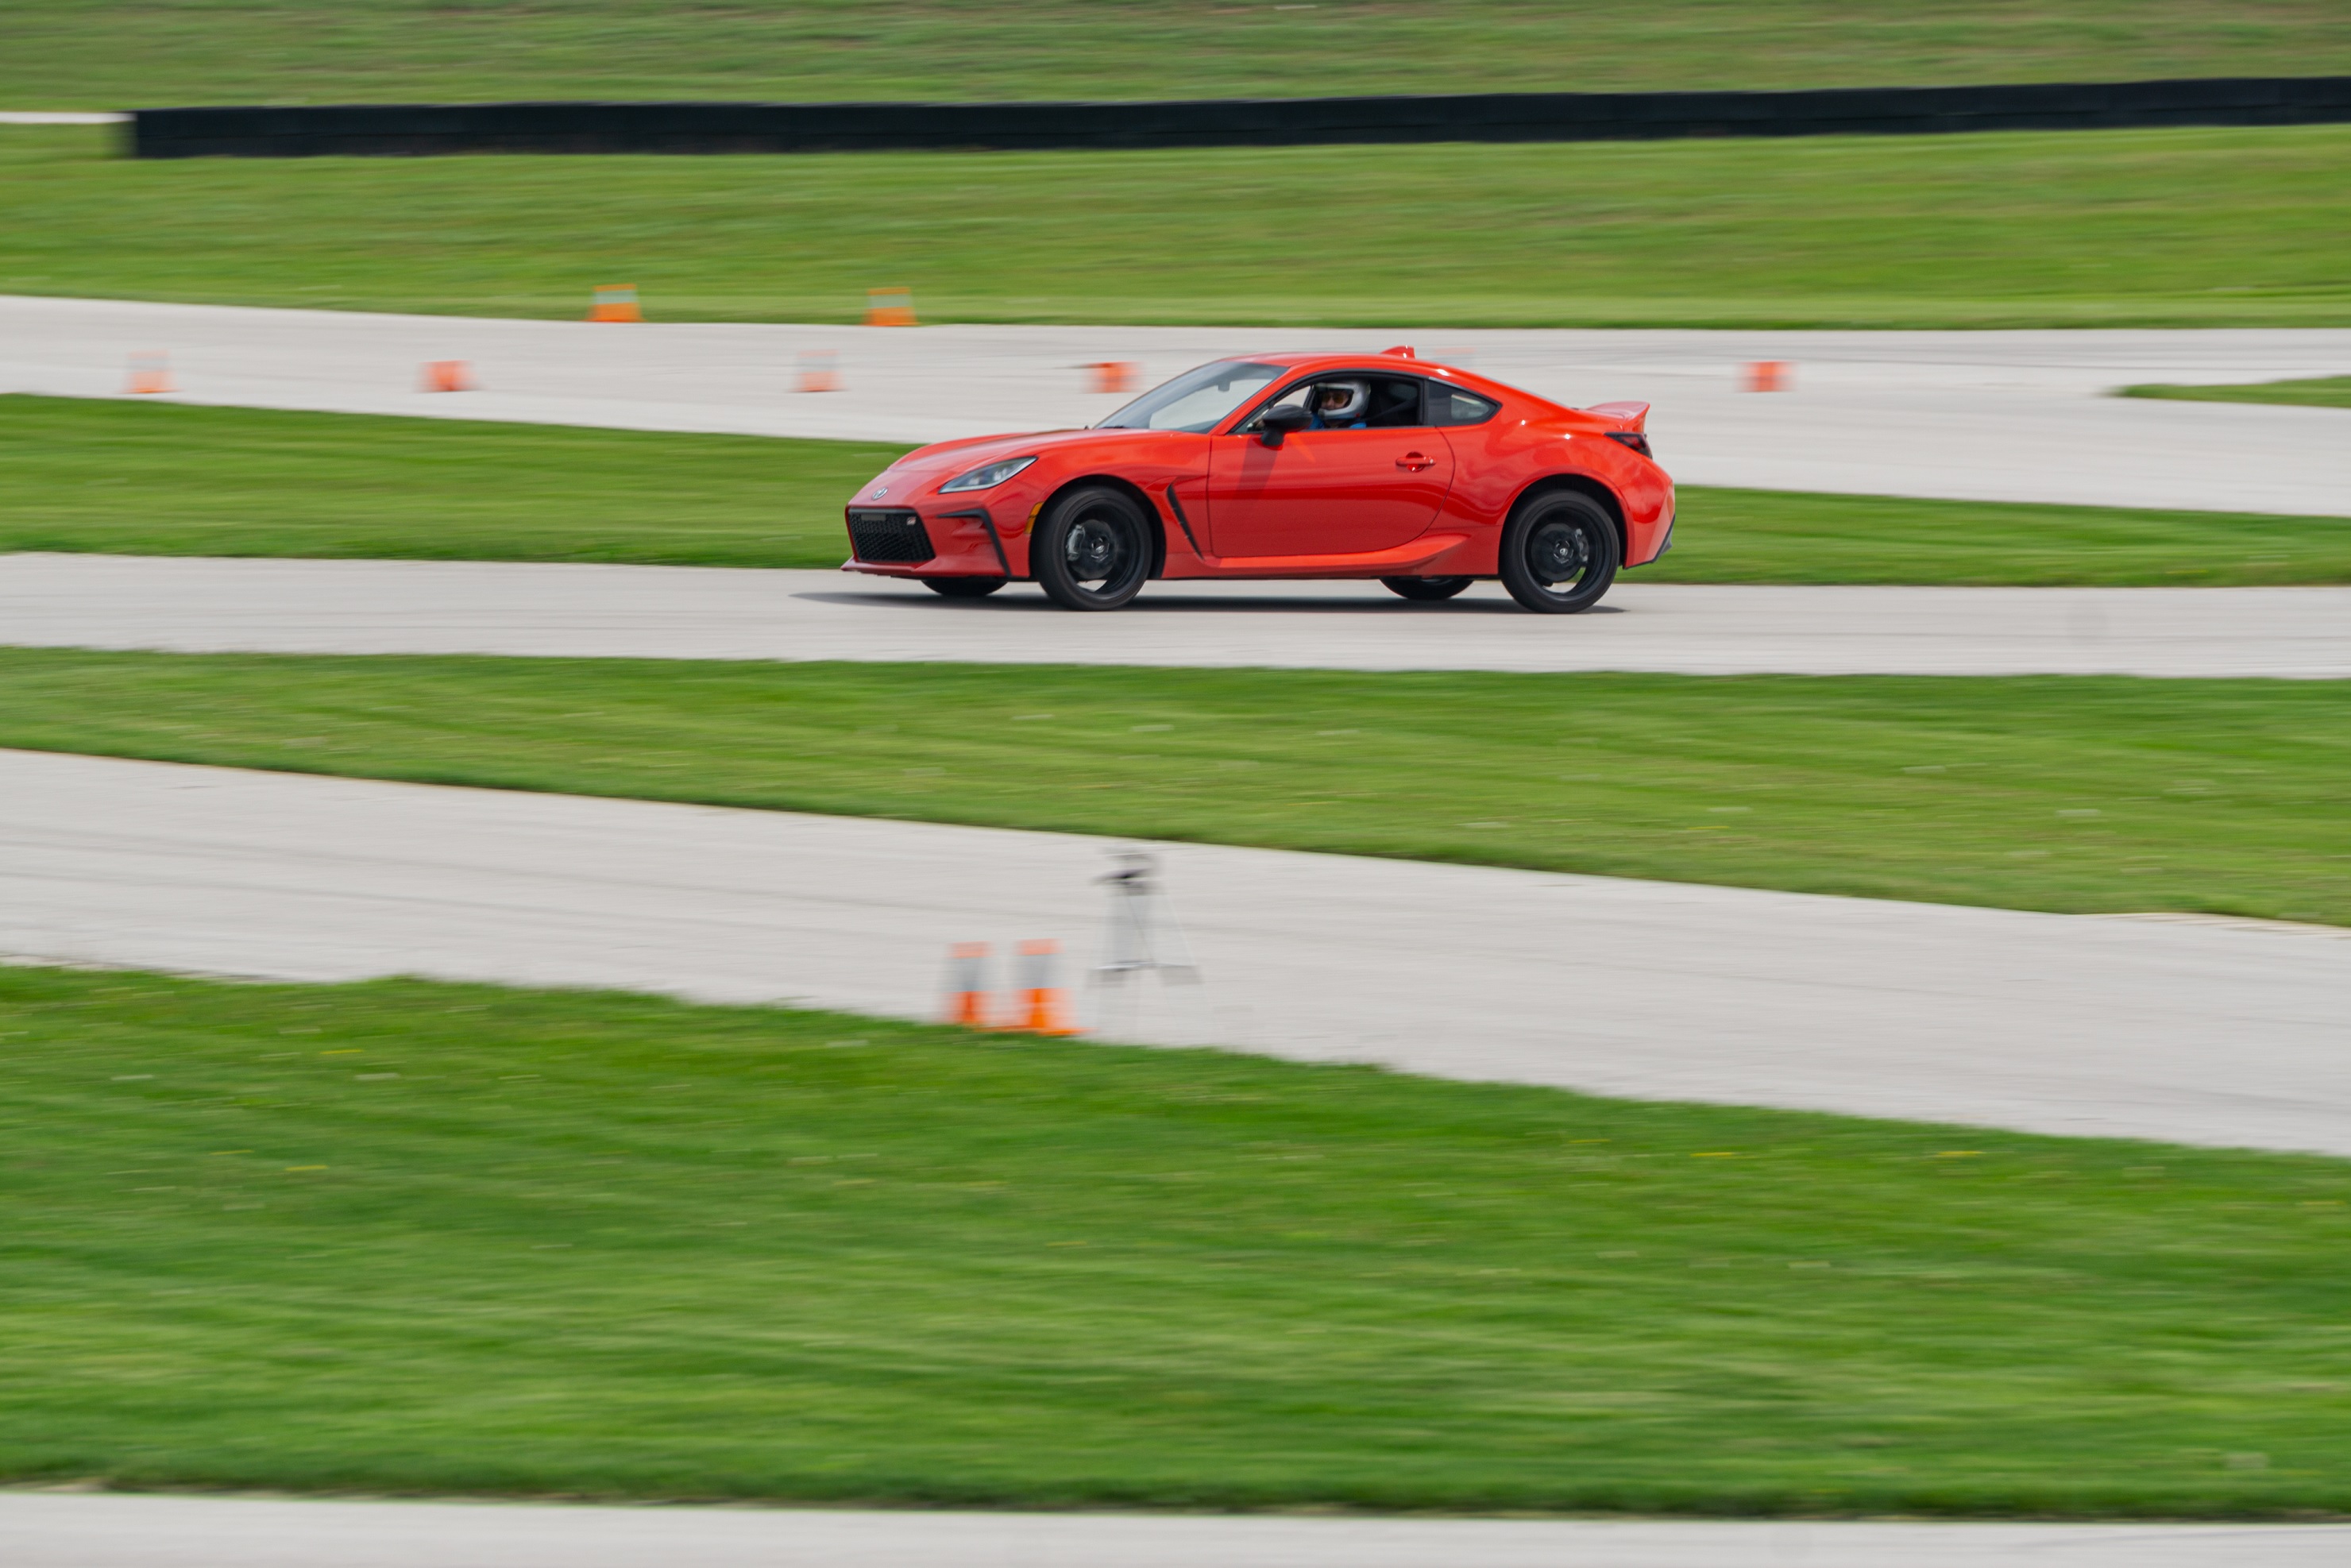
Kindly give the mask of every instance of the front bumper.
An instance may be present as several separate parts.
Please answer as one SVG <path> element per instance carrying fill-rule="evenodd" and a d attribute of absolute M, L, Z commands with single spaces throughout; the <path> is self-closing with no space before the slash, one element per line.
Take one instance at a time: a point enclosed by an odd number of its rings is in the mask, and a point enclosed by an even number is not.
<path fill-rule="evenodd" d="M 939 577 L 1013 576 L 1012 566 L 989 509 L 981 506 L 918 511 L 914 508 L 852 506 L 844 511 L 852 555 L 843 570 L 896 577 Z"/>
<path fill-rule="evenodd" d="M 853 558 L 870 564 L 893 566 L 917 566 L 934 560 L 938 553 L 922 517 L 910 508 L 881 507 L 850 507 L 845 514 Z"/>

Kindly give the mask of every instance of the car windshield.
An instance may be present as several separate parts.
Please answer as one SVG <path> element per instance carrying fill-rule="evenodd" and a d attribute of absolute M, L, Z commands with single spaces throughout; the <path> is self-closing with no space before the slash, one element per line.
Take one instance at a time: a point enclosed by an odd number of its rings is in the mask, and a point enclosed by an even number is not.
<path fill-rule="evenodd" d="M 1256 362 L 1227 361 L 1202 366 L 1161 385 L 1100 422 L 1099 428 L 1116 428 L 1207 432 L 1284 372 L 1281 367 Z"/>

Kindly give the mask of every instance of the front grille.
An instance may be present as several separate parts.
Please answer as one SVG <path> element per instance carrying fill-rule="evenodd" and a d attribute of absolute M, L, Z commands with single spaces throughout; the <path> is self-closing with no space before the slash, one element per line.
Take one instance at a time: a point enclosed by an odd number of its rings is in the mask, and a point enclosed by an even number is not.
<path fill-rule="evenodd" d="M 917 564 L 934 559 L 935 552 L 920 518 L 911 510 L 852 509 L 846 514 L 854 556 L 858 560 L 877 564 Z"/>

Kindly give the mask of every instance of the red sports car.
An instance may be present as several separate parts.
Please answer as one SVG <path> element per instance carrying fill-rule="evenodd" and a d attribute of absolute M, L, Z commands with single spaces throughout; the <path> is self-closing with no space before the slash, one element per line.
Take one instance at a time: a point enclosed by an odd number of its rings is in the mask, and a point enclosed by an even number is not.
<path fill-rule="evenodd" d="M 1210 362 L 1147 392 L 1092 428 L 946 442 L 920 448 L 886 468 L 845 510 L 853 555 L 844 570 L 918 580 L 946 597 L 980 597 L 1022 578 L 1070 609 L 1107 610 L 1126 605 L 1150 579 L 1375 579 L 1406 600 L 1442 601 L 1480 578 L 1499 577 L 1520 604 L 1537 612 L 1573 614 L 1598 603 L 1622 566 L 1649 563 L 1669 548 L 1674 507 L 1672 481 L 1651 459 L 1643 402 L 1571 409 L 1397 348 L 1374 354 L 1292 354 Z"/>

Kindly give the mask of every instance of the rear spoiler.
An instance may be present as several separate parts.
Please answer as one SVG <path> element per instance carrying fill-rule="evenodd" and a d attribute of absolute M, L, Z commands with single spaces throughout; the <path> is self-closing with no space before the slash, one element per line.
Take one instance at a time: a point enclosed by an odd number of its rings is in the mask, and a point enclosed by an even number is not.
<path fill-rule="evenodd" d="M 1645 428 L 1646 419 L 1652 406 L 1646 402 L 1608 402 L 1590 406 L 1583 411 L 1608 421 L 1625 430 L 1638 432 Z"/>

